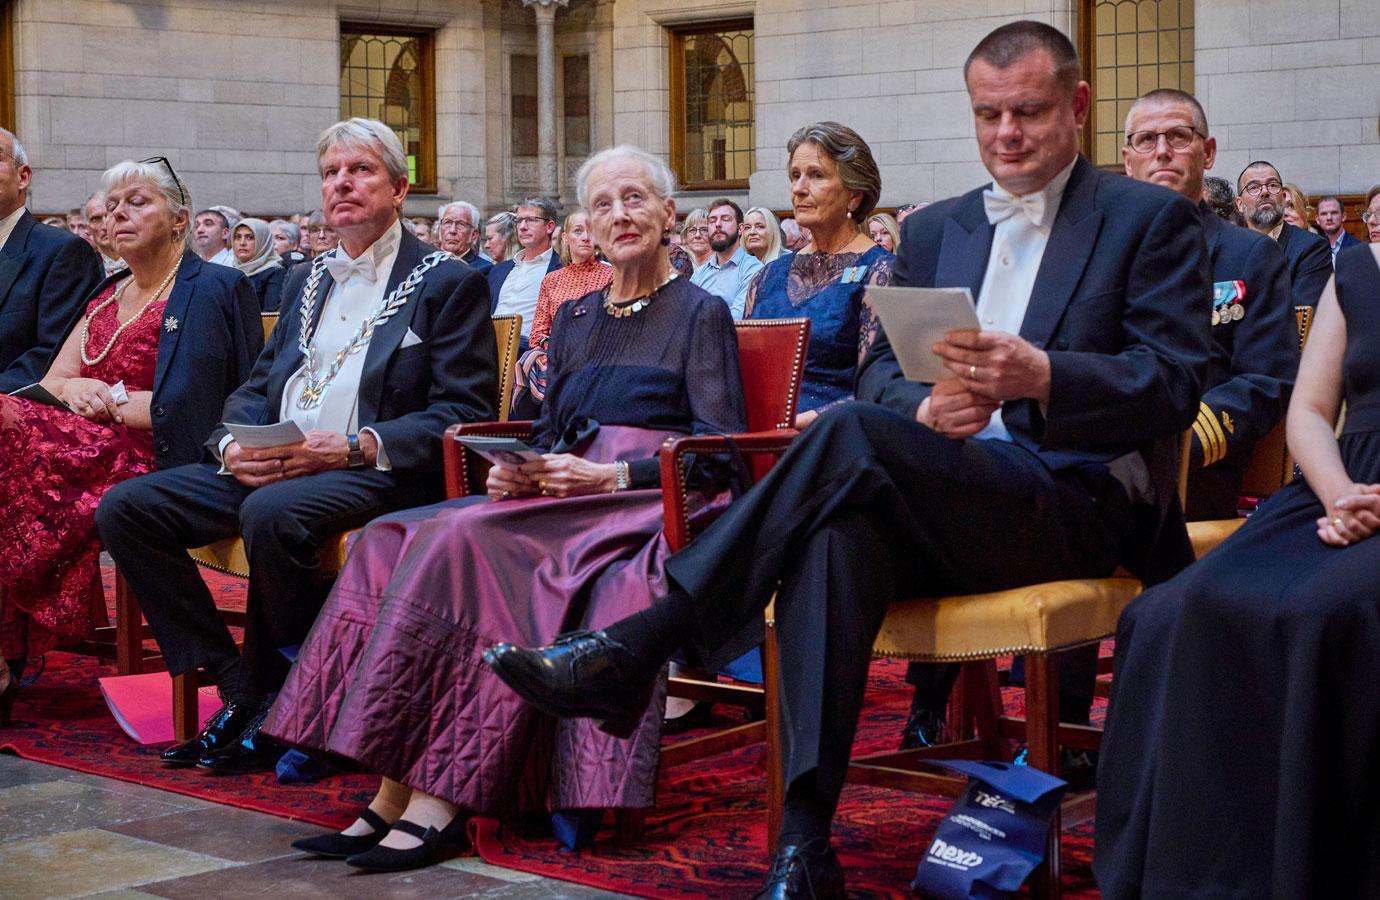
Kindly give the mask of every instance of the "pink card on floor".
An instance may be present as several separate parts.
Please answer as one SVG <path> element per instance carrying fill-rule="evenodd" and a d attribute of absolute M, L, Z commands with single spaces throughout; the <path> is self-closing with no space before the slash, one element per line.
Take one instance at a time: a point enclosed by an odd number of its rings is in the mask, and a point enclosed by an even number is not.
<path fill-rule="evenodd" d="M 98 679 L 102 694 L 113 716 L 124 731 L 137 742 L 145 745 L 171 742 L 174 738 L 172 716 L 172 679 L 165 671 L 136 675 L 107 677 Z M 198 700 L 199 718 L 202 722 L 210 717 L 221 705 L 214 686 L 200 688 Z"/>

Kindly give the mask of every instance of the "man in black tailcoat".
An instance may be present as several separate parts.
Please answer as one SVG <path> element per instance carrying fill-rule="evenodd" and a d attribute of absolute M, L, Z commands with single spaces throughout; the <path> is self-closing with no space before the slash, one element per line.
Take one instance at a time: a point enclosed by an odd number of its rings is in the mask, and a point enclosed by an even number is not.
<path fill-rule="evenodd" d="M 455 422 L 492 420 L 497 414 L 497 352 L 484 277 L 444 252 L 429 253 L 398 221 L 408 184 L 406 157 L 394 131 L 376 120 L 350 119 L 324 131 L 317 147 L 326 217 L 340 237 L 340 247 L 297 269 L 285 285 L 282 316 L 249 380 L 224 404 L 223 423 L 261 426 L 292 421 L 305 433 L 301 441 L 265 447 L 243 445 L 220 427 L 207 442 L 206 461 L 131 479 L 107 493 L 96 515 L 102 539 L 137 596 L 173 675 L 200 669 L 212 676 L 226 703 L 197 737 L 162 754 L 169 765 L 194 765 L 224 774 L 270 770 L 283 750 L 258 730 L 289 667 L 284 653 L 303 641 L 331 585 L 316 558 L 321 543 L 387 512 L 438 501 L 444 497 L 441 442 L 444 430 Z M 238 650 L 191 558 L 182 550 L 237 536 L 244 538 L 250 573 L 243 653 Z"/>
<path fill-rule="evenodd" d="M 552 714 L 624 721 L 644 704 L 661 665 L 689 637 L 711 668 L 755 645 L 762 637 L 762 611 L 773 594 L 781 655 L 781 740 L 786 782 L 783 825 L 765 897 L 844 897 L 843 873 L 829 843 L 829 827 L 841 788 L 864 691 L 871 646 L 889 602 L 902 597 L 988 591 L 1055 579 L 1109 576 L 1119 564 L 1150 579 L 1173 572 L 1192 559 L 1175 492 L 1177 444 L 1197 412 L 1208 355 L 1209 274 L 1202 225 L 1195 205 L 1170 191 L 1100 171 L 1078 154 L 1080 131 L 1090 99 L 1073 46 L 1061 32 L 1038 22 L 1017 22 L 997 29 L 981 41 L 964 68 L 982 159 L 996 184 L 922 209 L 906 219 L 895 273 L 900 285 L 970 288 L 984 332 L 951 332 L 935 349 L 955 377 L 931 386 L 905 380 L 884 334 L 860 367 L 858 399 L 815 420 L 773 470 L 667 566 L 672 590 L 650 609 L 599 632 L 569 636 L 549 647 L 526 650 L 501 645 L 488 653 L 490 664 L 524 698 Z"/>

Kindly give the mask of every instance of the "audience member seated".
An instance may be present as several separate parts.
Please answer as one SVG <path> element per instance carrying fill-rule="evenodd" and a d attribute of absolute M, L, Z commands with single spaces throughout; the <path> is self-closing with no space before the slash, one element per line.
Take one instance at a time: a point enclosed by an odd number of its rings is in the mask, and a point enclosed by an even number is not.
<path fill-rule="evenodd" d="M 7 665 L 0 665 L 0 724 L 7 724 L 25 659 L 56 646 L 90 637 L 92 628 L 105 624 L 106 609 L 99 567 L 100 545 L 93 524 L 97 503 L 111 486 L 135 476 L 195 461 L 201 454 L 201 442 L 215 428 L 223 399 L 246 378 L 263 341 L 253 290 L 239 272 L 205 264 L 188 250 L 189 198 L 170 166 L 161 162 L 119 163 L 101 178 L 116 247 L 130 269 L 83 296 L 85 313 L 73 327 L 40 384 L 67 408 L 0 394 L 0 505 L 0 642 Z M 83 245 L 82 265 L 96 270 L 94 254 Z"/>
<path fill-rule="evenodd" d="M 717 198 L 709 203 L 707 222 L 710 228 L 709 241 L 712 252 L 707 260 L 697 268 L 692 278 L 693 283 L 722 298 L 727 304 L 735 320 L 743 318 L 748 287 L 756 273 L 762 269 L 762 263 L 741 246 L 741 232 L 743 213 L 738 204 L 727 198 Z"/>
<path fill-rule="evenodd" d="M 231 236 L 231 228 L 228 216 L 219 209 L 211 207 L 198 212 L 194 220 L 193 242 L 197 252 L 204 261 L 230 267 L 235 267 L 235 256 L 229 245 Z"/>
<path fill-rule="evenodd" d="M 658 748 L 659 708 L 608 725 L 613 737 L 586 723 L 558 723 L 518 700 L 480 662 L 480 652 L 495 641 L 546 642 L 571 623 L 596 628 L 648 605 L 662 583 L 663 540 L 658 447 L 673 434 L 739 432 L 746 425 L 734 327 L 724 304 L 671 271 L 661 239 L 674 220 L 674 178 L 663 161 L 625 145 L 593 155 L 576 174 L 577 197 L 614 268 L 611 285 L 558 307 L 550 333 L 550 389 L 531 442 L 544 456 L 520 466 L 495 465 L 488 476 L 488 494 L 379 519 L 364 529 L 264 728 L 284 741 L 350 758 L 385 776 L 379 792 L 347 831 L 299 841 L 293 846 L 369 869 L 404 869 L 430 864 L 463 846 L 466 819 L 474 813 L 506 817 L 531 804 L 550 809 L 652 806 Z"/>
<path fill-rule="evenodd" d="M 1374 803 L 1376 759 L 1380 757 L 1380 698 L 1370 690 L 1380 677 L 1380 538 L 1380 296 L 1380 249 L 1373 245 L 1344 250 L 1318 304 L 1288 414 L 1288 442 L 1303 475 L 1267 499 L 1233 536 L 1170 582 L 1141 595 L 1123 613 L 1117 632 L 1114 681 L 1098 779 L 1097 851 L 1092 864 L 1104 897 L 1114 900 L 1145 897 L 1380 897 L 1380 817 Z M 1334 432 L 1343 402 L 1347 410 L 1340 438 Z"/>
<path fill-rule="evenodd" d="M 1284 185 L 1276 168 L 1266 160 L 1248 163 L 1237 179 L 1238 194 L 1236 202 L 1250 229 L 1268 235 L 1279 243 L 1287 258 L 1293 296 L 1295 306 L 1313 307 L 1332 272 L 1331 256 L 1326 240 L 1308 230 L 1296 227 L 1283 220 Z"/>
<path fill-rule="evenodd" d="M 1204 189 L 1203 200 L 1219 218 L 1239 227 L 1246 227 L 1246 223 L 1235 202 L 1235 194 L 1230 181 L 1221 177 L 1206 175 L 1204 179 Z"/>
<path fill-rule="evenodd" d="M 561 259 L 552 244 L 553 231 L 556 227 L 556 209 L 554 204 L 544 198 L 534 197 L 520 202 L 515 209 L 516 234 L 521 250 L 511 258 L 495 264 L 488 274 L 493 315 L 522 315 L 521 345 L 524 350 L 528 347 L 541 284 L 546 274 L 561 267 Z"/>
<path fill-rule="evenodd" d="M 827 407 L 853 398 L 858 367 L 877 335 L 877 322 L 863 298 L 868 286 L 890 284 L 895 257 L 859 230 L 858 223 L 867 220 L 881 193 L 881 176 L 868 144 L 852 129 L 834 122 L 821 122 L 798 129 L 786 144 L 794 219 L 811 233 L 811 241 L 799 251 L 765 266 L 749 287 L 746 302 L 747 318 L 782 318 L 804 316 L 812 321 L 795 427 L 806 427 Z"/>
<path fill-rule="evenodd" d="M 438 212 L 437 233 L 439 237 L 439 247 L 482 273 L 487 273 L 493 264 L 480 255 L 478 243 L 480 217 L 477 207 L 465 201 L 455 201 L 441 207 Z"/>
<path fill-rule="evenodd" d="M 441 252 L 429 253 L 397 221 L 408 187 L 407 157 L 395 132 L 379 121 L 355 118 L 325 129 L 317 145 L 324 211 L 342 246 L 297 269 L 286 284 L 281 317 L 249 380 L 224 403 L 222 423 L 258 425 L 293 422 L 305 438 L 266 449 L 242 446 L 222 426 L 209 435 L 203 460 L 123 482 L 107 494 L 96 514 L 101 536 L 138 600 L 173 676 L 202 669 L 219 688 L 225 703 L 198 736 L 163 753 L 165 763 L 233 773 L 271 769 L 283 751 L 257 732 L 289 665 L 280 650 L 302 642 L 331 585 L 316 556 L 321 543 L 386 512 L 436 501 L 443 496 L 440 441 L 446 427 L 458 421 L 492 420 L 497 409 L 497 355 L 483 277 Z M 250 566 L 243 654 L 238 650 L 186 548 L 242 536 Z"/>
<path fill-rule="evenodd" d="M 413 233 L 418 241 L 430 247 L 439 248 L 435 239 L 434 240 L 432 223 L 428 220 L 424 218 L 415 218 L 411 220 L 414 228 Z"/>
<path fill-rule="evenodd" d="M 82 209 L 78 208 L 73 208 L 66 216 L 67 230 L 71 233 L 90 243 L 89 229 L 86 225 Z"/>
<path fill-rule="evenodd" d="M 1380 185 L 1376 185 L 1367 193 L 1365 207 L 1361 218 L 1367 228 L 1369 243 L 1374 244 L 1380 243 Z"/>
<path fill-rule="evenodd" d="M 1211 317 L 1212 353 L 1200 408 L 1192 432 L 1187 513 L 1188 520 L 1236 518 L 1241 480 L 1256 443 L 1283 418 L 1298 364 L 1298 334 L 1285 258 L 1277 243 L 1249 230 L 1227 226 L 1203 203 L 1201 209 L 1214 285 Z M 1202 196 L 1203 173 L 1215 163 L 1216 145 L 1201 105 L 1191 94 L 1166 88 L 1141 97 L 1128 111 L 1122 156 L 1127 174 L 1135 179 L 1163 185 L 1196 202 Z"/>
<path fill-rule="evenodd" d="M 516 239 L 516 216 L 511 212 L 506 211 L 493 215 L 485 225 L 485 237 L 482 244 L 492 266 L 510 259 L 520 248 Z"/>
<path fill-rule="evenodd" d="M 1283 215 L 1284 221 L 1303 231 L 1315 234 L 1322 234 L 1320 230 L 1313 227 L 1309 220 L 1311 208 L 1302 189 L 1291 183 L 1284 183 L 1283 188 Z"/>
<path fill-rule="evenodd" d="M 899 242 L 899 223 L 891 215 L 884 213 L 876 213 L 866 220 L 866 229 L 869 236 L 876 244 L 894 255 Z"/>
<path fill-rule="evenodd" d="M 317 256 L 322 256 L 336 249 L 341 241 L 336 230 L 328 220 L 324 211 L 316 210 L 309 215 L 306 230 L 310 240 L 310 257 L 314 260 Z"/>
<path fill-rule="evenodd" d="M 783 238 L 783 244 L 786 250 L 797 252 L 808 244 L 812 238 L 808 228 L 804 228 L 793 218 L 786 218 L 780 222 Z"/>
<path fill-rule="evenodd" d="M 103 277 L 96 253 L 80 238 L 37 223 L 25 208 L 32 173 L 24 147 L 12 133 L 0 128 L 0 312 L 0 395 L 39 381 L 46 371 L 84 302 Z"/>
<path fill-rule="evenodd" d="M 278 219 L 269 223 L 272 239 L 273 251 L 278 257 L 283 268 L 288 270 L 307 259 L 307 255 L 298 249 L 302 239 L 302 230 L 299 225 L 289 219 Z"/>
<path fill-rule="evenodd" d="M 715 251 L 709 245 L 709 213 L 702 209 L 693 209 L 685 215 L 685 224 L 681 231 L 685 238 L 684 245 L 697 270 L 708 261 Z"/>
<path fill-rule="evenodd" d="M 763 207 L 753 207 L 745 212 L 742 229 L 743 235 L 743 246 L 749 253 L 765 265 L 774 261 L 784 253 L 780 228 L 774 213 Z"/>
<path fill-rule="evenodd" d="M 258 299 L 261 312 L 278 312 L 282 288 L 286 273 L 281 261 L 274 251 L 274 243 L 269 224 L 259 218 L 244 218 L 233 228 L 232 247 L 237 267 L 248 277 Z"/>
<path fill-rule="evenodd" d="M 124 270 L 126 266 L 114 246 L 107 223 L 106 200 L 101 191 L 95 191 L 86 201 L 83 208 L 83 214 L 87 227 L 90 243 L 100 255 L 104 274 L 108 276 Z"/>
<path fill-rule="evenodd" d="M 1073 46 L 1062 31 L 1029 21 L 1006 24 L 983 38 L 964 65 L 980 155 L 996 183 L 914 213 L 905 223 L 894 279 L 900 284 L 970 287 L 987 332 L 954 331 L 933 347 L 955 378 L 930 386 L 905 380 L 885 335 L 880 333 L 858 377 L 859 399 L 820 416 L 764 478 L 667 564 L 666 589 L 647 611 L 531 651 L 500 644 L 485 659 L 528 702 L 549 714 L 624 723 L 644 713 L 665 660 L 689 641 L 713 667 L 762 641 L 764 608 L 775 595 L 775 625 L 781 650 L 781 750 L 785 764 L 784 818 L 764 897 L 843 898 L 845 878 L 828 840 L 867 681 L 871 647 L 889 602 L 902 597 L 989 591 L 1049 580 L 1109 576 L 1119 565 L 1147 577 L 1173 572 L 1192 557 L 1175 494 L 1179 437 L 1195 416 L 1210 343 L 1203 308 L 1211 290 L 1202 227 L 1195 205 L 1171 192 L 1100 170 L 1077 154 L 1091 99 Z"/>
<path fill-rule="evenodd" d="M 1335 196 L 1326 196 L 1319 199 L 1316 204 L 1318 230 L 1329 242 L 1334 267 L 1338 253 L 1342 250 L 1363 243 L 1345 230 L 1346 213 L 1341 199 Z"/>

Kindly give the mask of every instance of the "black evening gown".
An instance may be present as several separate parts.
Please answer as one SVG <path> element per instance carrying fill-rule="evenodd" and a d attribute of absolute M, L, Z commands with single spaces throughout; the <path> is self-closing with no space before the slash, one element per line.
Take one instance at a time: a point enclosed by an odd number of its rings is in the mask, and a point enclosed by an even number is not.
<path fill-rule="evenodd" d="M 1117 636 L 1114 684 L 1099 772 L 1095 874 L 1106 898 L 1237 898 L 1380 897 L 1380 535 L 1341 549 L 1321 543 L 1314 528 L 1325 509 L 1301 477 L 1271 497 L 1233 537 L 1172 580 L 1143 594 L 1123 613 Z M 1358 483 L 1380 483 L 1380 267 L 1368 245 L 1339 254 L 1335 285 L 1348 330 L 1342 381 L 1348 413 L 1339 446 L 1347 472 Z"/>

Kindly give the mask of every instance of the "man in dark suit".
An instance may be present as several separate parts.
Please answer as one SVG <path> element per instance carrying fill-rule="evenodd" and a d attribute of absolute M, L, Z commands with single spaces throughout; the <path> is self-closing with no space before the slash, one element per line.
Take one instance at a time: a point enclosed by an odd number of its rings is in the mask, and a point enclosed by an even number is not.
<path fill-rule="evenodd" d="M 225 402 L 222 422 L 260 426 L 291 421 L 306 435 L 298 442 L 260 448 L 234 439 L 223 426 L 211 435 L 203 461 L 124 482 L 106 496 L 96 516 L 103 540 L 138 597 L 173 675 L 199 669 L 211 674 L 227 703 L 200 735 L 163 753 L 165 762 L 233 773 L 271 769 L 282 749 L 257 731 L 289 667 L 281 651 L 303 641 L 331 584 L 316 558 L 321 542 L 387 512 L 437 501 L 444 496 L 441 441 L 444 429 L 455 422 L 493 420 L 497 411 L 498 356 L 483 277 L 442 252 L 430 254 L 402 227 L 397 216 L 408 187 L 406 156 L 393 130 L 375 120 L 353 119 L 328 127 L 319 144 L 324 207 L 341 247 L 297 271 L 285 286 L 284 313 L 249 380 Z M 243 653 L 238 652 L 195 565 L 182 549 L 242 535 L 251 568 Z"/>
<path fill-rule="evenodd" d="M 813 422 L 773 470 L 686 549 L 667 561 L 671 592 L 648 610 L 599 632 L 568 636 L 552 647 L 524 650 L 503 645 L 489 652 L 490 665 L 528 701 L 552 714 L 626 721 L 642 709 L 662 662 L 690 639 L 711 669 L 762 639 L 762 610 L 776 591 L 775 620 L 781 648 L 782 748 L 786 779 L 785 815 L 766 897 L 844 897 L 843 877 L 828 838 L 865 687 L 872 643 L 888 604 L 899 597 L 989 591 L 1052 579 L 1107 576 L 1119 565 L 1152 579 L 1176 570 L 1192 558 L 1174 490 L 1178 436 L 1194 420 L 1207 363 L 1209 274 L 1202 225 L 1194 204 L 1172 192 L 1100 171 L 1077 154 L 1090 99 L 1073 46 L 1063 34 L 1045 24 L 1017 21 L 982 39 L 965 66 L 980 153 L 996 184 L 928 207 L 907 218 L 895 273 L 900 284 L 971 289 L 985 332 L 952 331 L 934 348 L 954 377 L 931 386 L 905 380 L 886 336 L 881 334 L 860 369 L 858 398 Z"/>
<path fill-rule="evenodd" d="M 38 224 L 24 207 L 32 174 L 24 148 L 12 133 L 0 128 L 0 393 L 6 393 L 39 381 L 103 274 L 97 255 L 83 239 L 62 230 Z"/>
<path fill-rule="evenodd" d="M 540 284 L 546 274 L 561 267 L 561 259 L 552 243 L 557 213 L 555 205 L 545 198 L 533 197 L 523 201 L 515 207 L 516 231 L 521 251 L 512 258 L 493 265 L 488 274 L 492 315 L 518 314 L 522 316 L 521 349 L 526 350 L 537 303 Z"/>
<path fill-rule="evenodd" d="M 480 216 L 476 207 L 466 201 L 454 201 L 442 206 L 439 211 L 436 233 L 441 248 L 453 254 L 485 276 L 492 267 L 493 263 L 478 254 L 478 241 Z"/>
<path fill-rule="evenodd" d="M 1206 388 L 1193 429 L 1187 515 L 1190 520 L 1236 518 L 1241 479 L 1256 442 L 1276 426 L 1284 415 L 1298 366 L 1299 346 L 1285 257 L 1279 246 L 1267 236 L 1223 222 L 1205 203 L 1200 205 L 1215 286 L 1211 315 L 1212 351 Z M 1140 97 L 1128 112 L 1122 155 L 1127 174 L 1135 179 L 1163 185 L 1196 202 L 1201 196 L 1204 174 L 1215 162 L 1216 146 L 1200 103 L 1189 93 L 1165 88 Z"/>
<path fill-rule="evenodd" d="M 1267 235 L 1278 242 L 1286 257 L 1295 307 L 1314 308 L 1332 272 L 1331 254 L 1326 240 L 1285 222 L 1283 218 L 1283 183 L 1277 169 L 1266 160 L 1249 163 L 1238 176 L 1236 204 L 1251 230 Z"/>
<path fill-rule="evenodd" d="M 1334 269 L 1337 255 L 1341 250 L 1363 243 L 1345 230 L 1346 213 L 1341 200 L 1335 196 L 1324 196 L 1316 202 L 1316 222 L 1329 244 Z"/>

